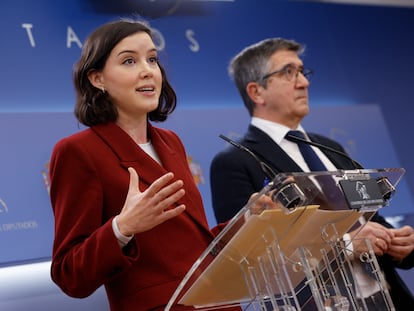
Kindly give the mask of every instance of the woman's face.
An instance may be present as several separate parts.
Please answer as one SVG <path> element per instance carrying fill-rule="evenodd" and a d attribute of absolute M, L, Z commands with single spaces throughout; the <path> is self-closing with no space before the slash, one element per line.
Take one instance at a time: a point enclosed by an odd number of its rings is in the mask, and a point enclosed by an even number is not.
<path fill-rule="evenodd" d="M 146 32 L 140 32 L 131 35 L 123 39 L 114 47 L 109 56 L 102 71 L 98 72 L 93 72 L 88 76 L 91 82 L 96 88 L 105 89 L 118 111 L 118 118 L 124 120 L 131 118 L 133 119 L 145 116 L 150 112 L 157 108 L 161 91 L 162 83 L 162 74 L 157 62 L 157 51 L 151 38 Z"/>

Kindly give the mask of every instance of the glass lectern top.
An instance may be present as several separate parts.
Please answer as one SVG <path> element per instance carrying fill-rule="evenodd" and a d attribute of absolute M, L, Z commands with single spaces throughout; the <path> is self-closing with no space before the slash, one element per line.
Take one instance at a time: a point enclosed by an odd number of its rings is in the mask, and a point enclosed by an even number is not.
<path fill-rule="evenodd" d="M 401 168 L 379 169 L 340 170 L 331 172 L 287 173 L 278 174 L 237 213 L 192 266 L 176 290 L 165 310 L 169 310 L 174 305 L 194 306 L 202 310 L 215 309 L 250 303 L 255 300 L 267 297 L 283 297 L 287 293 L 298 291 L 305 276 L 303 269 L 303 251 L 302 246 L 306 246 L 307 252 L 311 254 L 312 261 L 316 266 L 324 257 L 324 253 L 332 250 L 332 242 L 337 242 L 348 230 L 362 226 L 359 222 L 361 218 L 369 219 L 376 210 L 388 205 L 395 192 L 395 188 L 406 171 Z M 266 280 L 267 268 L 274 272 L 270 274 L 280 275 L 272 281 Z"/>

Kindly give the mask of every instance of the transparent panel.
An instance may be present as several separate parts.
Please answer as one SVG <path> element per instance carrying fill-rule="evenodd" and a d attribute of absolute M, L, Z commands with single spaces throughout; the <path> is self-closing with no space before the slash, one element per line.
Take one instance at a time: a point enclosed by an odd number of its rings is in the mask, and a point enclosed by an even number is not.
<path fill-rule="evenodd" d="M 360 268 L 360 263 L 371 268 L 372 274 L 381 290 L 381 298 L 388 310 L 394 310 L 388 291 L 369 241 L 362 241 L 366 246 L 366 252 L 358 254 L 349 251 L 342 237 L 347 231 L 361 228 L 378 209 L 388 205 L 405 170 L 400 168 L 389 169 L 347 170 L 330 172 L 288 173 L 279 174 L 248 202 L 213 241 L 191 268 L 173 295 L 166 309 L 167 311 L 176 305 L 193 306 L 202 310 L 226 308 L 234 306 L 241 306 L 243 310 L 304 310 L 309 307 L 315 310 L 367 310 L 363 297 L 354 278 L 354 270 Z"/>

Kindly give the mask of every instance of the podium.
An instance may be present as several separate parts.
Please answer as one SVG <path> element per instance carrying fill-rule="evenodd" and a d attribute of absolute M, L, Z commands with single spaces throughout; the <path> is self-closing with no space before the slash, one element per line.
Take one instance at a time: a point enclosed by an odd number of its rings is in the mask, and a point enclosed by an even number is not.
<path fill-rule="evenodd" d="M 169 310 L 176 305 L 192 306 L 200 310 L 215 310 L 238 306 L 243 310 L 284 310 L 288 311 L 311 310 L 368 310 L 366 297 L 362 290 L 363 285 L 356 276 L 364 272 L 380 291 L 377 297 L 388 310 L 395 310 L 385 281 L 370 242 L 359 238 L 357 233 L 352 242 L 343 236 L 347 232 L 361 229 L 377 210 L 388 205 L 405 170 L 401 168 L 342 170 L 329 172 L 287 173 L 278 174 L 237 213 L 192 266 L 172 296 L 165 310 Z M 358 253 L 351 246 L 358 243 L 364 247 Z"/>

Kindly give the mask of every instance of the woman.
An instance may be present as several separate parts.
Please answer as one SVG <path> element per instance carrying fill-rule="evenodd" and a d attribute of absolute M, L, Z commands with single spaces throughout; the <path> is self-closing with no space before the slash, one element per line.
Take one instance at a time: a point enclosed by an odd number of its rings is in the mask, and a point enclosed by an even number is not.
<path fill-rule="evenodd" d="M 50 194 L 55 218 L 55 236 L 51 271 L 52 279 L 68 295 L 81 298 L 90 295 L 101 285 L 105 286 L 111 310 L 163 310 L 182 279 L 193 263 L 214 238 L 214 233 L 209 230 L 200 195 L 188 166 L 184 147 L 177 135 L 171 131 L 154 127 L 150 121 L 164 121 L 176 107 L 176 96 L 157 57 L 157 51 L 152 39 L 150 28 L 143 23 L 124 20 L 105 24 L 94 31 L 87 40 L 83 48 L 81 57 L 74 69 L 74 81 L 76 92 L 75 116 L 87 128 L 58 142 L 53 151 L 50 168 L 51 186 Z M 186 310 L 191 308 L 175 305 L 174 310 Z"/>

